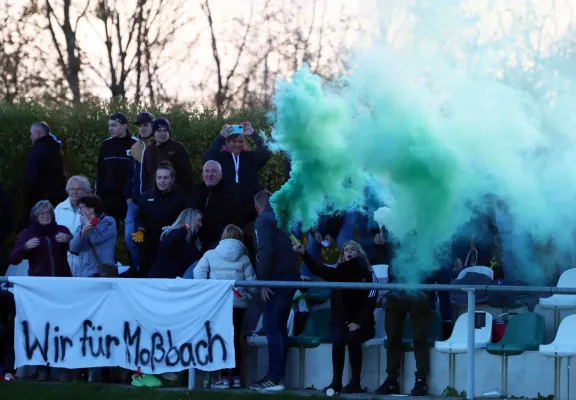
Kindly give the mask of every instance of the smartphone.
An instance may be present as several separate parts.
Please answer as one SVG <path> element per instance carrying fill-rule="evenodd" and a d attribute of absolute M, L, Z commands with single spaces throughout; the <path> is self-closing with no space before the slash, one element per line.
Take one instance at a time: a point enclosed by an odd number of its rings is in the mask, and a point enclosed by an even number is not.
<path fill-rule="evenodd" d="M 230 125 L 231 129 L 230 133 L 233 134 L 244 134 L 243 126 L 241 125 Z"/>

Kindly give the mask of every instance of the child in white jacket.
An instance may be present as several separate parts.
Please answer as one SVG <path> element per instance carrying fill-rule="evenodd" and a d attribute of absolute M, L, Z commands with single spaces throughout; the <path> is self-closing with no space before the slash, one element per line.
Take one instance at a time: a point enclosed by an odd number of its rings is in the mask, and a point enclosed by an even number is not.
<path fill-rule="evenodd" d="M 207 251 L 200 260 L 194 270 L 194 279 L 252 280 L 257 279 L 251 262 L 247 254 L 247 250 L 243 242 L 244 237 L 243 232 L 240 228 L 234 225 L 228 225 L 224 230 L 220 242 L 215 249 Z M 242 288 L 238 288 L 235 292 L 233 316 L 235 356 L 236 366 L 232 371 L 232 376 L 231 380 L 223 379 L 211 385 L 214 389 L 240 388 L 240 367 L 242 363 L 242 332 L 245 310 L 247 303 L 247 292 Z"/>

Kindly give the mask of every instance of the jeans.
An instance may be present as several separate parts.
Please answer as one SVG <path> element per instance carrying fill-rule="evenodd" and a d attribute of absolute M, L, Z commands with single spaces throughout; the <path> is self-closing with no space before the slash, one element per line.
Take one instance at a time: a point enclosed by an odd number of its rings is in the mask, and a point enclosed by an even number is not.
<path fill-rule="evenodd" d="M 285 369 L 288 351 L 288 331 L 287 326 L 288 320 L 292 306 L 292 300 L 295 293 L 295 289 L 285 288 L 274 288 L 270 299 L 264 303 L 263 310 L 263 327 L 267 339 L 269 359 L 269 363 L 268 372 L 265 378 L 272 379 L 283 379 L 285 375 Z"/>
<path fill-rule="evenodd" d="M 135 231 L 135 217 L 138 206 L 134 203 L 128 204 L 127 212 L 125 220 L 125 240 L 130 256 L 131 265 L 139 271 L 140 266 L 139 261 L 139 252 L 137 244 L 132 240 L 132 235 Z"/>
<path fill-rule="evenodd" d="M 336 242 L 339 248 L 342 248 L 343 244 L 354 239 L 354 234 L 356 214 L 354 213 L 346 213 L 341 227 L 336 238 Z M 311 257 L 319 263 L 322 263 L 322 245 L 317 242 L 311 234 L 308 234 L 308 238 L 306 250 Z M 310 277 L 313 276 L 304 263 L 302 266 L 302 275 Z"/>
<path fill-rule="evenodd" d="M 199 261 L 196 261 L 187 269 L 183 276 L 184 279 L 194 279 L 194 270 Z"/>

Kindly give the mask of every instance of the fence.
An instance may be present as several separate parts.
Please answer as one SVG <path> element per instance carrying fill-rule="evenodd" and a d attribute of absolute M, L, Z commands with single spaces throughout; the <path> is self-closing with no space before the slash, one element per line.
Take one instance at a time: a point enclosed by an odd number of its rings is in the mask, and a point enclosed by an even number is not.
<path fill-rule="evenodd" d="M 356 283 L 332 282 L 269 281 L 235 281 L 234 287 L 271 288 L 281 287 L 286 288 L 310 289 L 315 288 L 356 290 L 402 290 L 411 291 L 416 290 L 430 292 L 446 291 L 451 292 L 466 291 L 468 297 L 467 354 L 467 399 L 474 399 L 475 351 L 475 324 L 476 294 L 494 292 L 505 293 L 553 295 L 553 294 L 576 295 L 576 288 L 513 286 L 487 285 L 471 285 L 413 284 Z M 194 370 L 190 369 L 189 388 L 194 388 Z M 8 277 L 0 277 L 0 282 L 8 282 Z"/>

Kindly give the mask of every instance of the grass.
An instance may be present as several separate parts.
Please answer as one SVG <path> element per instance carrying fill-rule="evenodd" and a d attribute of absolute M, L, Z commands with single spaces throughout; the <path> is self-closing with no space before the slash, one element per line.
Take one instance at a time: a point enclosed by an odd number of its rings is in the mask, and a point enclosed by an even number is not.
<path fill-rule="evenodd" d="M 117 385 L 103 385 L 80 383 L 41 383 L 26 381 L 20 382 L 0 383 L 0 400 L 51 400 L 56 399 L 79 400 L 90 400 L 94 399 L 101 400 L 208 400 L 257 399 L 272 398 L 269 394 L 259 394 L 235 391 L 192 391 L 165 389 L 134 388 Z M 273 400 L 314 399 L 325 398 L 317 396 L 302 396 L 286 394 L 274 395 Z"/>

